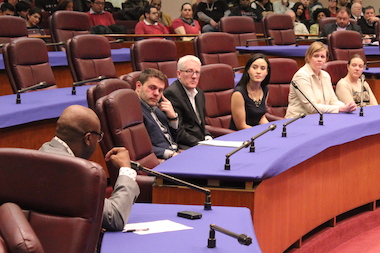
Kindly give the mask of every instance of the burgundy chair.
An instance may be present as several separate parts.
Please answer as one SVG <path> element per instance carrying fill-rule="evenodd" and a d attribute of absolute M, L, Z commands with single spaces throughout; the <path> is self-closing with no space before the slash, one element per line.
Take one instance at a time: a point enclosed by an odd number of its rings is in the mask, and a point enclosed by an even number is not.
<path fill-rule="evenodd" d="M 291 81 L 294 75 L 298 70 L 297 62 L 293 59 L 287 58 L 269 58 L 271 70 L 271 74 L 270 79 L 268 86 L 269 90 L 269 94 L 267 100 L 267 111 L 266 116 L 269 121 L 279 120 L 284 118 L 287 111 L 289 90 Z"/>
<path fill-rule="evenodd" d="M 234 74 L 231 66 L 224 64 L 210 64 L 201 66 L 201 73 L 198 86 L 205 93 L 205 101 L 206 115 L 205 119 L 206 123 L 206 129 L 215 137 L 230 133 L 235 131 L 229 129 L 231 118 L 231 98 L 234 88 Z"/>
<path fill-rule="evenodd" d="M 102 167 L 95 163 L 79 158 L 63 155 L 48 153 L 34 150 L 10 148 L 0 148 L 0 205 L 8 202 L 12 202 L 20 206 L 39 240 L 45 252 L 65 253 L 69 252 L 74 253 L 94 253 L 100 233 L 106 186 L 106 176 Z"/>
<path fill-rule="evenodd" d="M 323 67 L 323 71 L 324 70 L 330 74 L 331 80 L 332 83 L 334 88 L 340 79 L 346 76 L 348 71 L 347 69 L 347 65 L 348 61 L 344 60 L 336 60 L 334 61 L 330 61 L 326 63 Z"/>
<path fill-rule="evenodd" d="M 142 71 L 136 71 L 126 74 L 120 76 L 119 78 L 124 81 L 128 83 L 131 87 L 131 89 L 135 90 L 136 88 L 136 82 L 137 82 L 140 75 Z"/>
<path fill-rule="evenodd" d="M 104 136 L 103 140 L 108 142 L 109 147 L 114 147 L 121 146 L 126 148 L 129 152 L 131 160 L 139 162 L 144 166 L 149 168 L 153 168 L 160 163 L 153 151 L 151 140 L 143 122 L 143 116 L 140 101 L 136 92 L 130 89 L 119 89 L 104 97 L 97 100 L 95 110 L 99 117 L 101 122 L 102 131 L 104 132 Z M 151 201 L 151 192 L 152 178 L 146 176 L 140 178 L 147 181 L 138 184 L 148 186 L 143 190 L 142 188 L 138 201 L 141 202 L 147 202 Z M 118 174 L 118 170 L 108 165 L 111 184 L 115 184 Z"/>
<path fill-rule="evenodd" d="M 245 46 L 247 40 L 257 39 L 256 32 L 255 24 L 253 19 L 249 17 L 243 16 L 230 16 L 228 17 L 224 17 L 220 19 L 219 30 L 222 32 L 228 33 L 233 35 L 235 43 L 235 46 Z M 258 46 L 258 41 L 249 42 L 249 46 Z"/>
<path fill-rule="evenodd" d="M 230 34 L 222 32 L 214 32 L 210 33 L 204 33 L 200 35 L 194 39 L 194 50 L 195 54 L 201 61 L 203 65 L 213 64 L 218 63 L 222 63 L 230 65 L 233 69 L 241 69 L 236 52 L 234 36 Z"/>
<path fill-rule="evenodd" d="M 328 44 L 328 48 L 331 60 L 343 60 L 348 61 L 353 54 L 359 54 L 365 61 L 366 57 L 363 47 L 361 34 L 355 31 L 345 30 L 347 31 L 335 31 L 329 35 L 327 40 Z"/>
<path fill-rule="evenodd" d="M 106 37 L 99 35 L 85 34 L 87 35 L 77 35 L 67 41 L 66 48 L 66 53 L 68 62 L 73 79 L 76 82 L 95 78 L 101 76 L 105 76 L 108 78 L 116 78 L 116 70 L 111 55 L 111 51 L 108 39 Z"/>
<path fill-rule="evenodd" d="M 27 219 L 24 214 L 21 208 L 17 205 L 13 203 L 7 203 L 1 204 L 0 209 L 0 252 L 5 252 L 32 253 L 44 253 L 41 243 Z"/>
<path fill-rule="evenodd" d="M 65 42 L 76 35 L 85 34 L 90 34 L 90 30 L 91 26 L 89 17 L 86 13 L 75 11 L 56 11 L 49 17 L 50 30 L 53 42 L 57 43 L 60 42 Z M 59 46 L 58 50 L 64 50 L 66 46 Z"/>
<path fill-rule="evenodd" d="M 13 91 L 15 94 L 19 90 L 26 88 L 44 81 L 49 88 L 56 88 L 55 78 L 49 62 L 48 53 L 45 42 L 43 40 L 35 38 L 18 38 L 5 45 L 3 48 L 3 55 L 6 72 Z"/>
<path fill-rule="evenodd" d="M 296 37 L 294 31 L 294 26 L 292 20 L 290 16 L 286 14 L 272 14 L 263 18 L 264 26 L 264 32 L 266 37 L 268 38 L 270 37 L 274 39 L 268 41 L 270 45 L 296 45 Z"/>
<path fill-rule="evenodd" d="M 26 21 L 23 19 L 18 17 L 6 15 L 2 15 L 1 17 L 0 15 L 0 44 L 7 43 L 11 41 L 15 38 L 23 37 L 27 37 L 28 36 L 28 32 L 26 26 Z"/>
<path fill-rule="evenodd" d="M 141 71 L 145 69 L 150 68 L 158 69 L 170 78 L 177 77 L 176 71 L 177 69 L 177 51 L 176 46 L 174 42 L 169 40 L 155 39 L 147 39 L 138 41 L 131 46 L 131 55 L 132 67 L 134 71 Z"/>

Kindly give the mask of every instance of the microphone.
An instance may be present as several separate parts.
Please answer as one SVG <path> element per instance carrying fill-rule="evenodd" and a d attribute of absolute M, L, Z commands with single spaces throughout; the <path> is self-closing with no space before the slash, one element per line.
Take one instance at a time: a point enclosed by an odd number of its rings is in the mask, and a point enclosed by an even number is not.
<path fill-rule="evenodd" d="M 242 145 L 231 152 L 227 154 L 226 153 L 225 169 L 226 170 L 230 170 L 230 162 L 229 157 L 238 151 L 244 148 L 247 148 L 250 144 L 252 142 L 248 141 L 244 141 Z"/>
<path fill-rule="evenodd" d="M 18 90 L 17 89 L 16 104 L 20 104 L 21 102 L 20 94 L 25 92 L 28 91 L 34 90 L 42 88 L 45 88 L 47 85 L 48 84 L 44 81 L 41 82 L 36 84 L 20 90 Z"/>
<path fill-rule="evenodd" d="M 176 178 L 150 169 L 143 166 L 139 163 L 134 161 L 131 161 L 131 166 L 134 170 L 138 171 L 140 170 L 148 174 L 156 176 L 167 180 L 175 183 L 179 185 L 185 186 L 187 187 L 203 193 L 207 196 L 206 197 L 204 205 L 204 210 L 211 210 L 211 192 L 210 190 L 190 183 Z"/>
<path fill-rule="evenodd" d="M 283 125 L 282 137 L 287 137 L 286 126 L 301 118 L 304 118 L 306 115 L 306 113 L 301 113 L 300 115 L 285 123 Z"/>
<path fill-rule="evenodd" d="M 232 237 L 238 239 L 238 242 L 241 244 L 248 246 L 252 243 L 252 238 L 244 234 L 237 234 L 225 229 L 218 226 L 214 224 L 210 224 L 210 230 L 207 247 L 210 248 L 214 248 L 216 247 L 215 230 L 224 234 Z"/>
<path fill-rule="evenodd" d="M 359 116 L 364 116 L 363 107 L 363 102 L 364 90 L 364 86 L 365 76 L 363 73 L 360 78 L 361 84 L 361 88 L 360 103 L 360 111 Z"/>
<path fill-rule="evenodd" d="M 271 124 L 273 125 L 270 125 L 267 129 L 255 136 L 251 138 L 250 152 L 255 152 L 255 149 L 254 140 L 261 136 L 269 131 L 273 131 L 277 126 L 275 124 Z"/>
<path fill-rule="evenodd" d="M 87 83 L 91 82 L 95 82 L 103 80 L 107 78 L 106 76 L 102 75 L 103 76 L 99 76 L 95 78 L 84 80 L 76 82 L 75 81 L 72 85 L 72 95 L 76 95 L 76 89 L 74 89 L 78 86 L 81 86 Z"/>
<path fill-rule="evenodd" d="M 323 115 L 317 108 L 310 100 L 302 91 L 298 86 L 295 81 L 292 81 L 291 83 L 293 86 L 295 88 L 304 96 L 317 112 L 320 116 L 319 125 L 323 125 Z"/>

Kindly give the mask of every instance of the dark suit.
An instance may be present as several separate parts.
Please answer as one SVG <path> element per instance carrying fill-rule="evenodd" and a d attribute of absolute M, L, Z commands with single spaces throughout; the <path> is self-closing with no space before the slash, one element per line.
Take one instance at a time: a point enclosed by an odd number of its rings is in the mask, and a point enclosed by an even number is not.
<path fill-rule="evenodd" d="M 191 104 L 187 94 L 184 88 L 180 82 L 177 80 L 167 88 L 164 92 L 165 97 L 170 100 L 175 110 L 178 114 L 180 120 L 179 124 L 179 128 L 177 134 L 177 142 L 180 149 L 186 149 L 193 146 L 197 145 L 199 141 L 203 141 L 205 139 L 205 135 L 210 135 L 208 131 L 205 128 L 205 99 L 203 91 L 196 87 L 198 93 L 195 98 L 195 101 L 197 109 L 201 122 L 199 122 L 195 112 Z"/>
<path fill-rule="evenodd" d="M 164 158 L 164 154 L 165 150 L 169 149 L 174 151 L 178 151 L 172 149 L 169 142 L 151 114 L 150 110 L 144 102 L 141 102 L 142 111 L 145 125 L 151 140 L 154 152 L 158 158 Z M 175 130 L 169 126 L 169 122 L 165 114 L 159 109 L 155 107 L 154 111 L 158 118 L 162 124 L 168 131 L 172 138 L 172 141 L 175 142 L 176 141 L 175 136 L 176 138 L 176 130 Z"/>
<path fill-rule="evenodd" d="M 329 23 L 331 24 L 326 24 L 322 29 L 320 36 L 321 37 L 326 37 L 333 32 L 337 30 L 337 24 L 335 23 Z M 346 30 L 350 30 L 360 32 L 358 33 L 362 34 L 361 28 L 357 25 L 351 23 L 347 26 Z"/>

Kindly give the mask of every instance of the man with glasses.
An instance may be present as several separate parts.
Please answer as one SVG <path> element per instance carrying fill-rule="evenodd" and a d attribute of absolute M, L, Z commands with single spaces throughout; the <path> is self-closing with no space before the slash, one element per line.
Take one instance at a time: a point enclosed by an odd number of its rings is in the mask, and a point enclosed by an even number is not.
<path fill-rule="evenodd" d="M 168 34 L 168 30 L 166 28 L 163 24 L 158 22 L 159 18 L 159 13 L 156 7 L 152 6 L 153 5 L 149 5 L 145 8 L 144 15 L 145 19 L 136 24 L 135 29 L 135 34 Z"/>
<path fill-rule="evenodd" d="M 103 25 L 104 26 L 110 26 L 115 24 L 115 22 L 111 13 L 104 11 L 105 4 L 105 0 L 91 0 L 90 5 L 91 6 L 90 11 L 86 13 L 89 15 L 90 19 L 91 26 Z"/>
<path fill-rule="evenodd" d="M 95 112 L 88 108 L 78 105 L 72 105 L 65 109 L 57 122 L 56 135 L 50 142 L 44 143 L 39 150 L 42 151 L 72 156 L 89 159 L 96 149 L 97 143 L 102 140 L 103 134 L 100 130 L 100 122 Z M 136 181 L 136 172 L 130 168 L 130 160 L 128 151 L 123 147 L 111 149 L 106 155 L 105 159 L 112 162 L 115 166 L 119 168 L 119 176 L 115 184 L 111 197 L 105 200 L 103 212 L 102 228 L 112 231 L 122 230 L 128 219 L 132 206 L 140 191 Z"/>
<path fill-rule="evenodd" d="M 169 99 L 178 115 L 179 119 L 179 128 L 177 134 L 177 142 L 180 149 L 185 149 L 197 145 L 199 141 L 212 139 L 211 135 L 205 128 L 205 97 L 203 91 L 197 87 L 199 82 L 201 65 L 200 59 L 192 55 L 187 55 L 179 59 L 177 66 L 177 77 L 179 78 L 164 91 L 164 96 Z"/>
<path fill-rule="evenodd" d="M 176 135 L 179 123 L 178 116 L 173 107 L 170 101 L 163 96 L 163 93 L 167 79 L 165 75 L 160 71 L 156 69 L 148 68 L 141 73 L 136 84 L 136 91 L 140 99 L 144 121 L 144 124 L 147 130 L 151 140 L 154 152 L 159 159 L 168 159 L 178 154 L 178 146 L 176 142 Z"/>
<path fill-rule="evenodd" d="M 162 1 L 160 0 L 152 0 L 151 3 L 151 5 L 155 7 L 157 10 L 159 14 L 158 22 L 162 23 L 164 26 L 169 27 L 170 27 L 172 22 L 172 18 L 168 15 L 162 12 L 161 9 L 162 5 Z M 144 15 L 143 15 L 140 17 L 140 21 L 142 21 L 144 19 Z"/>

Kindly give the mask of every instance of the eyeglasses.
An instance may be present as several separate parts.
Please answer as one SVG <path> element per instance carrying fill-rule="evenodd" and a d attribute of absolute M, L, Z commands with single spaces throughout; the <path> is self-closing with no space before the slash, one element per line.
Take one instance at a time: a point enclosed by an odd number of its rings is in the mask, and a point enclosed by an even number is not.
<path fill-rule="evenodd" d="M 200 71 L 196 71 L 189 69 L 191 70 L 180 70 L 181 72 L 185 72 L 187 74 L 193 76 L 191 75 L 197 74 L 195 75 L 200 76 Z"/>
<path fill-rule="evenodd" d="M 98 137 L 98 142 L 101 142 L 103 138 L 104 134 L 103 132 L 98 133 L 98 132 L 93 131 L 89 131 L 83 134 L 84 135 L 88 134 L 86 133 L 96 134 Z"/>
<path fill-rule="evenodd" d="M 95 4 L 100 5 L 105 5 L 105 2 L 100 2 L 96 1 L 98 2 L 94 2 Z"/>

